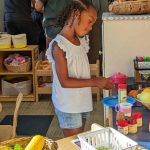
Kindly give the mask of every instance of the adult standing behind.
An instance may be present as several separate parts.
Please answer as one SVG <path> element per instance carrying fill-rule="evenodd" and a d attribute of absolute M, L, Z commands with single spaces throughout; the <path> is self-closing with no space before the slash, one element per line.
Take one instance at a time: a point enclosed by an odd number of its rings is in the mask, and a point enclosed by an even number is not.
<path fill-rule="evenodd" d="M 72 0 L 34 0 L 36 1 L 35 3 L 35 7 L 37 11 L 42 12 L 43 12 L 43 26 L 45 31 L 46 39 L 46 46 L 47 48 L 49 44 L 52 39 L 56 37 L 56 35 L 60 32 L 61 28 L 57 26 L 56 27 L 57 21 L 57 19 L 60 14 L 62 11 Z"/>
<path fill-rule="evenodd" d="M 38 25 L 34 22 L 33 21 L 31 15 L 31 3 L 34 7 L 35 3 L 35 1 L 33 0 L 4 0 L 4 21 L 6 32 L 7 32 L 14 35 L 24 33 L 27 35 L 27 43 L 30 44 L 38 44 L 39 42 L 40 30 Z"/>

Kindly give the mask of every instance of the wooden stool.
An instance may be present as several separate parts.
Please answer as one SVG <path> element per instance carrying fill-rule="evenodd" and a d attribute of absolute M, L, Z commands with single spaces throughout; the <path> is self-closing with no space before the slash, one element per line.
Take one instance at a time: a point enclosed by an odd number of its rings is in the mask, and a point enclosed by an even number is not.
<path fill-rule="evenodd" d="M 98 61 L 97 59 L 96 64 L 90 64 L 91 77 L 92 76 L 99 77 L 100 73 L 100 68 L 99 59 Z M 101 93 L 100 89 L 96 87 L 92 87 L 92 94 L 96 94 L 97 98 L 96 98 L 98 102 L 100 99 L 100 93 Z"/>

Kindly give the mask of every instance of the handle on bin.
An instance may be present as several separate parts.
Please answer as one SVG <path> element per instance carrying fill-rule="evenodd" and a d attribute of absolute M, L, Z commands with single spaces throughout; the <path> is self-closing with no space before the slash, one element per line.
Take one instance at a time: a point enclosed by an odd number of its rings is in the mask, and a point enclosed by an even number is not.
<path fill-rule="evenodd" d="M 119 108 L 120 108 L 119 104 L 116 104 L 115 107 L 115 111 L 118 112 L 119 112 Z"/>

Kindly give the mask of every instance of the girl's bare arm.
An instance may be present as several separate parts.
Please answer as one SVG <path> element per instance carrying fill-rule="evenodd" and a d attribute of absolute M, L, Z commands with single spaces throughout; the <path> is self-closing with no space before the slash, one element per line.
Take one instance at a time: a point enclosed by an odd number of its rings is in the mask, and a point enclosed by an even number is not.
<path fill-rule="evenodd" d="M 55 43 L 53 51 L 53 56 L 55 60 L 56 66 L 56 71 L 60 82 L 62 86 L 62 87 L 67 88 L 73 88 L 90 87 L 98 87 L 104 89 L 102 88 L 109 89 L 113 88 L 113 84 L 112 81 L 103 77 L 93 77 L 89 79 L 80 79 L 69 77 L 68 72 L 67 65 L 67 61 L 65 57 L 65 53 L 60 49 L 56 43 Z"/>

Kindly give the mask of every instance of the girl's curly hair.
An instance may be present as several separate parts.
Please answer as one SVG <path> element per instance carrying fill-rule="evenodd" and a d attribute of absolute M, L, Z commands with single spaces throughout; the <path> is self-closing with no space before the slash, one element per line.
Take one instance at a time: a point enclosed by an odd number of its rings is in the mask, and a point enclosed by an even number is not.
<path fill-rule="evenodd" d="M 95 7 L 87 0 L 72 0 L 61 13 L 58 18 L 57 21 L 57 25 L 63 28 L 65 24 L 67 24 L 68 19 L 71 17 L 72 14 L 72 21 L 71 26 L 74 20 L 74 13 L 78 10 L 81 12 L 84 10 L 88 9 L 90 6 Z"/>

